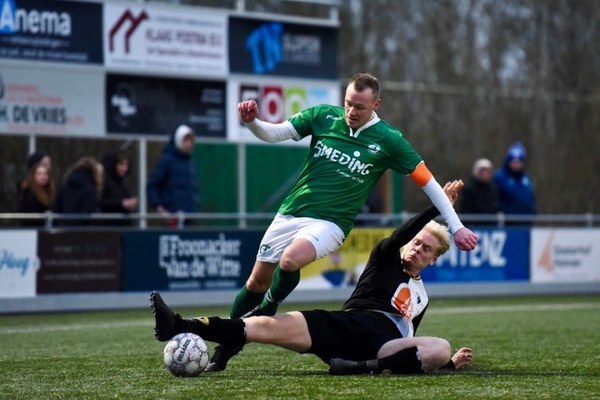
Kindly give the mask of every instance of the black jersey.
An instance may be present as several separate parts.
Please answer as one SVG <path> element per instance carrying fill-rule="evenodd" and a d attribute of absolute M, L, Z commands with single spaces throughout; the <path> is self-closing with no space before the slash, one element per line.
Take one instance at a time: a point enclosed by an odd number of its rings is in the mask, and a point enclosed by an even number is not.
<path fill-rule="evenodd" d="M 408 243 L 430 220 L 439 215 L 439 211 L 433 206 L 415 216 L 393 232 L 391 236 L 379 242 L 372 251 L 366 266 L 351 296 L 343 305 L 343 310 L 376 310 L 399 317 L 408 323 L 408 334 L 403 336 L 412 336 L 416 330 L 428 305 L 428 297 L 421 279 L 414 279 L 403 269 L 400 253 L 401 247 Z"/>

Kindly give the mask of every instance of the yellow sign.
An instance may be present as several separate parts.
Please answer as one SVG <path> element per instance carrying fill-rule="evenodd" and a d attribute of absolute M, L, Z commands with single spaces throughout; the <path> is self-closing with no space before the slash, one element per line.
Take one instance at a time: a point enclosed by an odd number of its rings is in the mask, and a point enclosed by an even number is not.
<path fill-rule="evenodd" d="M 373 248 L 383 239 L 387 237 L 393 232 L 393 228 L 355 228 L 351 232 L 341 247 L 334 253 L 321 259 L 317 260 L 306 267 L 302 271 L 302 279 L 306 279 L 332 271 L 344 271 L 348 281 L 355 282 L 357 270 L 362 270 L 366 264 Z"/>

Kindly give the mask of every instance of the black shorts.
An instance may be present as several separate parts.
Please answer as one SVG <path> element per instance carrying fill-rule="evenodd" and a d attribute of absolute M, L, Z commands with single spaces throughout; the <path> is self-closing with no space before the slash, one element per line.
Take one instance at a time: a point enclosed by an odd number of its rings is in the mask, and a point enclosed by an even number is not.
<path fill-rule="evenodd" d="M 326 364 L 333 358 L 340 358 L 357 361 L 366 360 L 377 358 L 377 354 L 382 345 L 391 340 L 403 337 L 395 324 L 381 312 L 357 310 L 345 311 L 335 311 L 313 310 L 311 311 L 301 311 L 306 319 L 313 346 L 306 352 L 314 354 L 321 358 Z"/>

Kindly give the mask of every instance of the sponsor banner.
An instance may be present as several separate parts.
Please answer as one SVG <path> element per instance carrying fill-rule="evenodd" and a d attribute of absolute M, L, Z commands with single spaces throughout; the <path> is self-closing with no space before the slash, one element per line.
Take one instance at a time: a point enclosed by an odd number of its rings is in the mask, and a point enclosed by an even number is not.
<path fill-rule="evenodd" d="M 231 17 L 229 21 L 229 56 L 231 72 L 262 75 L 273 75 L 297 77 L 304 77 L 314 79 L 337 79 L 337 41 L 338 27 L 333 27 L 244 18 Z"/>
<path fill-rule="evenodd" d="M 44 67 L 36 65 L 21 66 L 4 64 L 0 66 L 0 132 L 13 133 L 26 133 L 68 135 L 95 135 L 104 134 L 104 74 L 101 72 Z"/>
<path fill-rule="evenodd" d="M 227 74 L 227 13 L 197 8 L 178 8 L 129 4 L 125 5 L 107 3 L 104 7 L 104 45 L 105 63 L 107 67 L 120 70 L 171 73 L 224 78 Z"/>
<path fill-rule="evenodd" d="M 147 232 L 128 232 L 124 234 L 123 260 L 125 266 L 123 276 L 123 291 L 171 290 L 204 290 L 237 289 L 244 285 L 254 263 L 262 232 L 242 231 L 201 231 L 193 232 L 157 231 Z"/>
<path fill-rule="evenodd" d="M 39 260 L 37 256 L 37 231 L 33 230 L 2 230 L 0 233 L 0 298 L 32 297 L 36 295 L 36 276 L 39 266 Z"/>
<path fill-rule="evenodd" d="M 529 279 L 529 231 L 521 229 L 485 229 L 474 231 L 479 237 L 478 247 L 472 252 L 459 251 L 452 242 L 449 251 L 438 259 L 435 264 L 426 268 L 421 274 L 425 282 L 454 282 L 521 281 Z M 337 252 L 306 267 L 303 271 L 302 280 L 299 287 L 309 289 L 339 286 L 353 286 L 362 272 L 373 249 L 379 241 L 389 236 L 394 230 L 386 228 L 355 228 Z"/>
<path fill-rule="evenodd" d="M 451 241 L 451 246 L 447 253 L 438 258 L 435 264 L 423 271 L 422 276 L 425 281 L 440 282 L 500 281 L 523 281 L 529 279 L 529 254 L 530 234 L 528 229 L 472 229 L 479 237 L 477 248 L 470 252 L 460 251 Z"/>
<path fill-rule="evenodd" d="M 106 81 L 106 125 L 109 133 L 141 134 L 158 135 L 170 135 L 181 124 L 185 124 L 193 128 L 198 137 L 225 138 L 226 132 L 225 103 L 225 83 L 221 81 L 208 81 L 149 77 L 109 74 Z"/>
<path fill-rule="evenodd" d="M 356 283 L 366 264 L 373 248 L 382 240 L 392 233 L 394 229 L 386 228 L 354 228 L 348 236 L 338 251 L 328 256 L 318 260 L 303 268 L 301 280 L 298 286 L 299 289 L 323 289 L 335 287 L 353 287 Z"/>
<path fill-rule="evenodd" d="M 533 228 L 531 234 L 531 282 L 536 283 L 550 283 L 595 282 L 600 281 L 600 267 L 598 263 L 600 256 L 600 229 L 588 228 Z"/>
<path fill-rule="evenodd" d="M 255 99 L 260 107 L 259 114 L 261 120 L 273 123 L 279 123 L 308 107 L 320 104 L 341 104 L 340 88 L 337 82 L 329 82 L 316 80 L 290 79 L 280 78 L 244 77 L 239 76 L 230 78 L 227 89 L 228 107 L 231 111 L 228 115 L 229 121 L 228 141 L 235 142 L 265 143 L 256 138 L 241 122 L 237 110 L 238 102 L 250 99 Z M 289 139 L 286 143 L 290 144 L 297 143 Z M 301 143 L 309 143 L 306 137 Z"/>
<path fill-rule="evenodd" d="M 59 62 L 103 64 L 102 46 L 102 5 L 86 2 L 35 0 L 0 0 L 0 57 L 7 58 Z"/>
<path fill-rule="evenodd" d="M 55 233 L 45 232 L 39 232 L 39 255 L 42 260 L 37 279 L 37 293 L 93 292 L 120 291 L 121 287 L 121 233 L 108 231 L 98 232 L 80 231 L 78 232 L 59 232 Z"/>

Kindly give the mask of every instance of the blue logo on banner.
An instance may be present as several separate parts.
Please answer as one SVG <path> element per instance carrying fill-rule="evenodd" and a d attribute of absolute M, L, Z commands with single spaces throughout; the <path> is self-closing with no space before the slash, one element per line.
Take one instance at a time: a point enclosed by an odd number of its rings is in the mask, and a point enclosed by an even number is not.
<path fill-rule="evenodd" d="M 425 281 L 436 282 L 494 281 L 529 280 L 529 231 L 523 229 L 489 230 L 476 230 L 479 237 L 478 247 L 470 252 L 459 251 L 453 243 L 448 252 L 439 258 L 433 266 L 424 270 L 421 275 Z"/>
<path fill-rule="evenodd" d="M 24 276 L 29 268 L 29 257 L 17 258 L 13 253 L 6 250 L 2 250 L 0 257 L 0 271 L 4 269 L 9 270 L 15 270 L 20 271 L 20 275 Z"/>
<path fill-rule="evenodd" d="M 246 42 L 246 47 L 251 53 L 253 61 L 253 68 L 255 73 L 260 74 L 272 71 L 282 60 L 282 47 L 281 38 L 284 26 L 280 23 L 269 23 L 262 25 L 250 34 Z"/>
<path fill-rule="evenodd" d="M 62 12 L 47 10 L 35 10 L 17 9 L 14 0 L 0 0 L 0 33 L 7 34 L 15 34 L 19 33 L 35 35 L 67 36 L 71 36 L 71 16 L 66 12 Z"/>
<path fill-rule="evenodd" d="M 15 25 L 15 16 L 16 8 L 13 0 L 3 0 L 0 4 L 0 32 L 7 34 L 13 34 L 16 32 Z"/>

